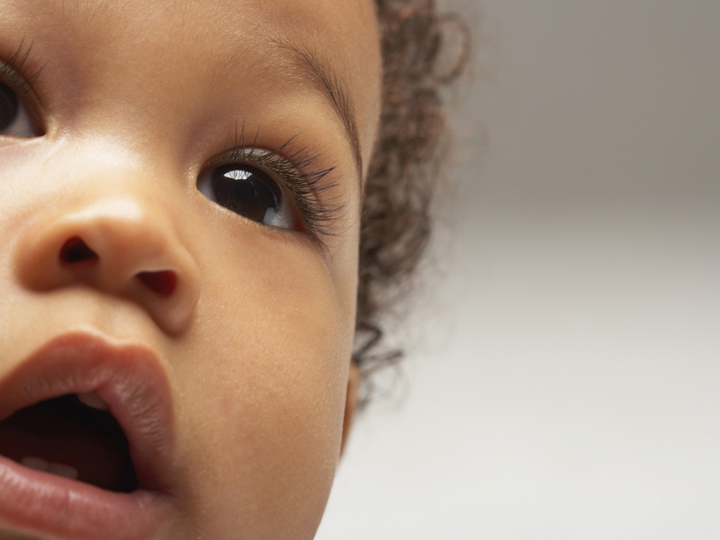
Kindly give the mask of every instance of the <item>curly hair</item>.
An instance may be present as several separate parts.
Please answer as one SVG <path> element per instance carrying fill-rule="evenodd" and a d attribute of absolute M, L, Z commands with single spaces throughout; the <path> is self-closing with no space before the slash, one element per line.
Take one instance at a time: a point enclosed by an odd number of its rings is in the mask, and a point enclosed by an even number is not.
<path fill-rule="evenodd" d="M 445 127 L 445 109 L 442 90 L 457 79 L 466 64 L 469 48 L 469 34 L 462 22 L 452 15 L 439 15 L 434 0 L 375 0 L 380 30 L 383 65 L 382 104 L 379 133 L 366 181 L 362 212 L 356 326 L 356 341 L 353 358 L 363 377 L 361 405 L 366 404 L 373 391 L 372 375 L 381 368 L 396 364 L 403 356 L 402 351 L 384 346 L 382 324 L 390 309 L 404 296 L 405 286 L 415 271 L 429 240 L 431 231 L 430 214 L 439 159 L 438 147 Z M 463 39 L 449 70 L 439 71 L 443 49 L 452 30 L 459 31 Z"/>

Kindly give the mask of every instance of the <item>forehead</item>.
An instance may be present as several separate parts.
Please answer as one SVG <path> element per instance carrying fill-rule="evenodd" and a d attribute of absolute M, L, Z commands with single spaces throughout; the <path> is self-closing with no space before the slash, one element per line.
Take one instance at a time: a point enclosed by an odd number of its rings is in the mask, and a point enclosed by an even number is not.
<path fill-rule="evenodd" d="M 63 59 L 53 58 L 53 64 L 65 63 L 65 73 L 82 85 L 96 89 L 126 87 L 132 84 L 171 101 L 177 93 L 179 80 L 192 87 L 194 97 L 215 88 L 249 89 L 254 95 L 277 96 L 285 89 L 304 90 L 306 98 L 324 102 L 324 108 L 344 125 L 346 131 L 356 129 L 358 142 L 354 151 L 367 162 L 375 134 L 380 104 L 381 65 L 373 0 L 153 0 L 125 0 L 121 2 L 94 0 L 0 0 L 0 8 L 7 23 L 23 30 L 21 36 L 34 41 L 36 49 L 57 46 L 72 53 Z M 235 96 L 225 95 L 228 99 L 244 99 L 250 109 L 252 102 L 247 93 Z M 86 65 L 86 71 L 77 68 L 78 58 Z M 88 75 L 87 66 L 98 76 Z M 86 87 L 77 93 L 88 95 Z"/>
<path fill-rule="evenodd" d="M 180 47 L 183 55 L 190 55 L 188 60 L 203 58 L 207 61 L 226 60 L 228 53 L 276 39 L 288 38 L 305 43 L 323 51 L 333 63 L 351 62 L 350 68 L 364 68 L 362 58 L 368 55 L 373 63 L 377 39 L 374 8 L 371 0 L 152 0 L 125 0 L 121 2 L 98 0 L 0 0 L 4 17 L 21 18 L 32 25 L 47 23 L 57 27 L 58 33 L 66 33 L 68 25 L 73 27 L 73 39 L 83 39 L 123 42 L 127 45 L 127 36 L 136 44 L 151 43 L 162 48 L 157 52 Z"/>

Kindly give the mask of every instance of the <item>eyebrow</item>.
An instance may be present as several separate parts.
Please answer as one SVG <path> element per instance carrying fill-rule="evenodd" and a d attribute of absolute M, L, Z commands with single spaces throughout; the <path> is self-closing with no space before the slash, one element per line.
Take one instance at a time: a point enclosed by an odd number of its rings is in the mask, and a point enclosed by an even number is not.
<path fill-rule="evenodd" d="M 291 43 L 275 39 L 271 42 L 281 54 L 289 60 L 294 74 L 322 93 L 340 118 L 343 125 L 354 156 L 359 183 L 362 189 L 362 158 L 353 104 L 346 86 L 329 64 L 308 49 Z"/>

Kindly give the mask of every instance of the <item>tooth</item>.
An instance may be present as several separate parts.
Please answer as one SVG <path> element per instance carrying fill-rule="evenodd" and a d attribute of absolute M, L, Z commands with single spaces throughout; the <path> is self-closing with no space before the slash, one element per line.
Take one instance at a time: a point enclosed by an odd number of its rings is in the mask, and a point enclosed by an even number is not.
<path fill-rule="evenodd" d="M 43 459 L 35 457 L 28 456 L 21 458 L 20 462 L 22 465 L 35 470 L 43 471 L 47 471 L 49 467 L 49 462 Z"/>
<path fill-rule="evenodd" d="M 64 477 L 72 479 L 78 479 L 78 473 L 77 469 L 68 465 L 57 463 L 51 463 L 47 471 L 54 474 Z"/>
<path fill-rule="evenodd" d="M 89 407 L 105 411 L 109 409 L 107 403 L 94 393 L 78 393 L 77 396 L 80 401 Z"/>

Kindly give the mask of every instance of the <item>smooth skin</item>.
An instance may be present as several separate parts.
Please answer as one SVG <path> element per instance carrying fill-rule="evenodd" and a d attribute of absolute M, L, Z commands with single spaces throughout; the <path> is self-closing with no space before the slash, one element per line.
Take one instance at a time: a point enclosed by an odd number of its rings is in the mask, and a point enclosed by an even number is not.
<path fill-rule="evenodd" d="M 362 179 L 374 145 L 379 117 L 381 73 L 377 24 L 370 0 L 151 0 L 96 1 L 0 0 L 0 61 L 6 60 L 23 43 L 33 45 L 26 64 L 31 74 L 43 67 L 30 95 L 18 93 L 40 129 L 40 137 L 0 137 L 0 330 L 0 382 L 18 369 L 20 363 L 49 340 L 69 332 L 92 332 L 117 342 L 139 344 L 155 351 L 170 382 L 175 424 L 175 458 L 158 471 L 177 501 L 171 520 L 158 539 L 311 539 L 320 523 L 355 404 L 359 379 L 350 359 L 354 328 Z M 331 189 L 316 195 L 321 204 L 345 203 L 328 226 L 334 234 L 314 239 L 301 225 L 290 231 L 259 224 L 214 203 L 197 190 L 197 178 L 212 160 L 233 146 L 241 129 L 257 148 L 274 151 L 293 138 L 292 148 L 312 148 L 320 167 L 334 166 Z M 348 106 L 357 128 L 358 153 L 330 97 L 298 69 L 284 46 L 311 52 L 347 92 Z M 57 270 L 58 249 L 74 234 L 96 250 L 100 263 L 81 272 Z M 174 271 L 179 282 L 167 299 L 136 287 L 139 272 Z"/>

